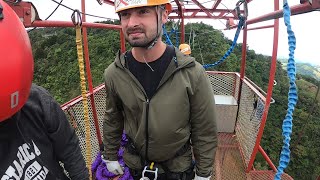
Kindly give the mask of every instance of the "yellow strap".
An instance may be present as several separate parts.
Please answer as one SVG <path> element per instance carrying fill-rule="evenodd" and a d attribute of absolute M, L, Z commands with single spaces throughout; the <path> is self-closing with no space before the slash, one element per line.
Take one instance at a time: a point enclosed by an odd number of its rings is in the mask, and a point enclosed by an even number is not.
<path fill-rule="evenodd" d="M 89 118 L 88 107 L 88 103 L 86 93 L 86 84 L 84 67 L 83 54 L 82 36 L 81 31 L 81 26 L 77 25 L 76 26 L 76 37 L 77 51 L 79 68 L 80 76 L 80 80 L 82 96 L 83 100 L 82 99 L 83 104 L 84 114 L 85 132 L 86 152 L 85 158 L 86 160 L 86 164 L 89 171 L 90 180 L 92 179 L 91 174 L 91 162 L 92 164 L 91 152 L 90 127 Z"/>
<path fill-rule="evenodd" d="M 150 165 L 150 170 L 153 170 L 154 163 L 153 161 Z"/>

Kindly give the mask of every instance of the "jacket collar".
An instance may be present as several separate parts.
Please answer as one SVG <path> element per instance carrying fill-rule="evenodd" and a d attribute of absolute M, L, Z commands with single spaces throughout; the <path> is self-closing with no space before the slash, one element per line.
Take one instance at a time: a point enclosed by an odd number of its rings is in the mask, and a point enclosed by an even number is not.
<path fill-rule="evenodd" d="M 179 69 L 194 66 L 195 64 L 195 58 L 188 56 L 185 55 L 178 50 L 180 49 L 175 48 L 175 52 L 176 56 L 174 58 L 176 57 L 177 58 L 176 63 L 173 58 L 171 61 L 171 62 L 168 67 L 167 71 L 170 74 Z M 115 63 L 116 67 L 118 67 L 122 69 L 124 69 L 126 68 L 125 63 L 125 53 L 121 53 L 119 49 L 115 59 Z"/>

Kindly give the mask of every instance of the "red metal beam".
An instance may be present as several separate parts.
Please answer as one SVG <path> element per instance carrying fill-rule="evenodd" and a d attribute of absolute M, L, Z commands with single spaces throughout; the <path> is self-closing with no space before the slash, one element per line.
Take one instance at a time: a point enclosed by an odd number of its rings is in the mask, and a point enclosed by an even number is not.
<path fill-rule="evenodd" d="M 103 0 L 104 3 L 114 6 L 114 1 L 108 0 Z"/>
<path fill-rule="evenodd" d="M 194 11 L 191 15 L 192 19 L 193 18 L 197 15 L 198 12 L 199 14 L 200 10 L 196 11 Z"/>
<path fill-rule="evenodd" d="M 319 9 L 320 9 L 320 1 L 318 0 L 312 0 L 312 7 L 314 10 Z"/>
<path fill-rule="evenodd" d="M 230 12 L 230 10 L 224 9 L 215 9 L 211 8 L 213 9 L 206 9 L 207 12 L 214 13 L 222 13 L 220 12 L 226 13 L 226 14 Z M 191 13 L 198 12 L 205 12 L 201 9 L 197 9 L 194 8 L 190 9 L 184 9 L 184 12 L 188 13 L 193 12 Z M 173 12 L 177 12 L 179 10 L 174 9 L 176 10 L 171 11 Z M 243 14 L 245 12 L 242 10 L 239 11 Z"/>
<path fill-rule="evenodd" d="M 278 10 L 273 12 L 253 19 L 248 20 L 247 23 L 248 24 L 252 24 L 269 20 L 276 19 L 283 17 L 283 10 Z M 292 16 L 293 15 L 296 15 L 313 11 L 314 10 L 311 4 L 307 3 L 305 3 L 303 4 L 295 5 L 290 7 Z"/>
<path fill-rule="evenodd" d="M 206 7 L 205 7 L 200 3 L 196 0 L 191 0 L 199 7 L 200 7 L 201 10 L 205 13 L 211 18 L 215 17 L 208 11 Z"/>
<path fill-rule="evenodd" d="M 75 27 L 75 25 L 70 21 L 54 21 L 48 20 L 44 21 L 39 20 L 32 22 L 31 26 L 25 26 L 28 27 Z M 93 28 L 110 29 L 117 30 L 121 30 L 121 26 L 117 25 L 109 24 L 97 23 L 83 22 L 82 25 L 84 27 Z"/>
<path fill-rule="evenodd" d="M 183 9 L 184 18 L 191 19 L 224 19 L 226 20 L 230 18 L 238 19 L 237 15 L 236 15 L 235 11 L 232 11 L 231 14 L 230 13 L 230 10 L 224 9 L 196 9 L 192 8 L 194 9 Z M 177 19 L 181 16 L 172 15 L 170 16 L 168 16 L 172 19 Z M 173 10 L 173 14 L 175 11 L 175 13 L 180 14 L 180 12 L 177 8 L 176 10 Z M 198 14 L 202 12 L 202 13 L 211 14 L 209 15 L 211 16 L 202 14 L 203 15 L 200 15 Z M 212 15 L 212 13 L 219 13 L 219 15 Z M 243 14 L 245 12 L 242 10 L 239 12 Z M 190 15 L 188 15 L 188 13 L 193 13 Z M 228 14 L 230 14 L 230 15 L 226 16 L 224 16 Z"/>
<path fill-rule="evenodd" d="M 263 26 L 251 28 L 246 29 L 249 31 L 250 30 L 256 30 L 261 29 L 272 28 L 275 26 L 273 25 L 266 25 L 268 26 Z"/>
<path fill-rule="evenodd" d="M 245 75 L 246 59 L 247 43 L 247 28 L 246 26 L 243 30 L 243 36 L 242 51 L 241 67 L 240 72 L 240 79 L 243 80 L 244 80 Z M 240 101 L 240 96 L 238 98 Z M 241 91 L 242 90 L 238 91 L 241 92 Z"/>
<path fill-rule="evenodd" d="M 218 15 L 216 16 L 219 18 L 221 18 L 226 14 L 222 12 Z"/>
<path fill-rule="evenodd" d="M 212 9 L 214 9 L 215 10 L 221 2 L 221 0 L 216 0 L 212 7 Z"/>
<path fill-rule="evenodd" d="M 271 13 L 266 14 L 262 16 L 248 20 L 246 22 L 247 25 L 252 24 L 253 24 L 257 23 L 274 19 L 277 19 L 283 17 L 283 10 L 278 10 Z M 303 4 L 295 5 L 290 7 L 291 11 L 291 15 L 296 15 L 304 13 L 307 13 L 315 10 L 317 10 L 313 8 L 311 4 L 307 3 L 305 3 Z M 235 28 L 237 28 L 237 25 L 230 27 L 230 29 Z"/>
<path fill-rule="evenodd" d="M 230 18 L 234 18 L 234 16 L 227 16 L 221 17 L 223 18 L 217 16 L 212 18 L 208 16 L 202 15 L 204 16 L 196 15 L 198 16 L 193 16 L 189 15 L 191 16 L 184 16 L 185 19 L 224 19 L 226 20 Z M 181 17 L 177 16 L 170 16 L 170 19 L 178 19 Z"/>
<path fill-rule="evenodd" d="M 87 77 L 87 81 L 90 94 L 90 101 L 93 117 L 96 133 L 99 145 L 103 144 L 102 143 L 102 139 L 99 125 L 97 112 L 94 99 L 93 90 L 93 86 L 91 68 L 89 54 L 88 40 L 87 33 L 87 27 L 83 26 L 82 27 L 82 34 L 83 42 L 84 54 L 86 70 Z M 86 17 L 85 13 L 86 11 L 85 4 L 85 0 L 81 0 L 81 11 L 83 12 L 82 17 L 82 21 L 85 22 L 86 22 Z"/>
<path fill-rule="evenodd" d="M 184 20 L 185 16 L 184 18 L 184 7 L 180 1 L 178 0 L 174 0 L 176 4 L 178 7 L 177 11 L 178 10 L 176 13 L 178 14 L 177 18 L 174 19 L 181 19 L 180 30 L 181 30 L 180 39 L 180 43 L 183 43 L 185 39 L 185 35 Z"/>
<path fill-rule="evenodd" d="M 178 9 L 177 10 L 173 10 L 172 13 L 176 12 L 178 15 L 182 16 L 183 15 L 182 12 L 182 6 L 180 1 L 178 0 L 174 0 L 176 4 L 178 7 Z"/>
<path fill-rule="evenodd" d="M 180 44 L 185 42 L 185 27 L 184 22 L 185 16 L 183 15 L 184 13 L 184 9 L 182 9 L 181 14 L 182 14 L 181 17 L 181 21 L 180 28 L 181 26 L 180 30 L 181 28 L 180 40 Z"/>
<path fill-rule="evenodd" d="M 121 51 L 123 54 L 126 50 L 125 43 L 125 41 L 124 35 L 121 29 L 120 34 L 120 43 Z"/>
<path fill-rule="evenodd" d="M 248 172 L 252 169 L 253 165 L 256 155 L 259 150 L 259 148 L 267 118 L 270 105 L 273 88 L 274 84 L 274 80 L 276 71 L 277 57 L 278 48 L 279 30 L 279 19 L 275 19 L 274 22 L 274 29 L 273 48 L 272 57 L 270 71 L 269 76 L 269 80 L 267 93 L 266 100 L 260 126 L 256 140 L 255 145 L 252 152 L 248 166 L 246 170 L 246 172 Z M 279 0 L 275 0 L 274 3 L 274 10 L 277 11 L 279 10 Z"/>
<path fill-rule="evenodd" d="M 83 42 L 84 50 L 84 54 L 86 65 L 86 70 L 88 82 L 89 92 L 92 93 L 93 91 L 92 78 L 90 64 L 89 56 L 87 32 L 87 27 L 83 26 L 82 27 L 82 32 Z M 86 18 L 85 11 L 86 13 L 85 6 L 85 0 L 81 0 L 81 11 L 83 12 L 82 17 L 82 22 L 86 22 Z"/>
<path fill-rule="evenodd" d="M 63 109 L 61 110 L 66 110 L 71 107 L 83 100 L 82 96 L 81 95 L 77 97 L 76 97 L 65 103 L 60 106 Z M 94 88 L 94 92 L 92 93 L 96 93 L 98 92 L 105 87 L 105 84 L 100 84 L 100 85 Z M 87 93 L 86 96 L 88 97 L 90 94 L 91 93 Z"/>
<path fill-rule="evenodd" d="M 271 160 L 261 146 L 259 144 L 259 151 L 267 162 L 271 168 L 274 172 L 277 172 L 277 168 L 276 167 L 272 162 Z"/>
<path fill-rule="evenodd" d="M 20 2 L 16 4 L 10 3 L 7 4 L 15 11 L 15 12 L 22 21 L 25 26 L 30 26 L 32 22 L 36 20 L 40 20 L 37 10 L 34 5 L 30 2 Z"/>
<path fill-rule="evenodd" d="M 245 76 L 242 80 L 243 83 L 247 85 L 245 86 L 248 86 L 254 93 L 255 94 L 264 102 L 266 101 L 265 95 L 267 94 L 263 91 L 262 92 L 259 86 L 258 86 L 249 79 L 246 77 Z M 241 79 L 241 74 L 240 77 Z"/>

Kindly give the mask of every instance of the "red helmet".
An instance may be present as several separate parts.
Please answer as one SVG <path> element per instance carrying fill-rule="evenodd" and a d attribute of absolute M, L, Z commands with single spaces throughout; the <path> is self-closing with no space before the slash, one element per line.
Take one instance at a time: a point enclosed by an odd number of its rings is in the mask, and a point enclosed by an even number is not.
<path fill-rule="evenodd" d="M 0 122 L 7 119 L 20 110 L 27 100 L 29 95 L 33 77 L 33 60 L 32 51 L 28 35 L 26 31 L 24 26 L 16 14 L 10 6 L 1 0 L 0 1 L 0 70 Z"/>

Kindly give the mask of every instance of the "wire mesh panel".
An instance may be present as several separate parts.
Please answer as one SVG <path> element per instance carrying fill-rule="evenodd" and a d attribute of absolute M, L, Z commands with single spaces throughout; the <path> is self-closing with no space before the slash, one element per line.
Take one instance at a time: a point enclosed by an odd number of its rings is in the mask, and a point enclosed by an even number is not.
<path fill-rule="evenodd" d="M 102 130 L 103 126 L 103 121 L 105 113 L 106 99 L 106 94 L 105 87 L 103 84 L 102 88 L 95 92 L 94 93 L 94 99 L 97 112 L 98 119 L 99 125 L 101 136 L 101 138 L 103 138 L 103 134 Z"/>
<path fill-rule="evenodd" d="M 235 81 L 236 83 L 236 75 L 233 73 L 221 73 L 207 72 L 208 77 L 212 86 L 213 91 L 215 95 L 225 95 L 234 96 L 235 94 L 235 90 L 240 86 L 236 86 Z"/>
<path fill-rule="evenodd" d="M 240 88 L 240 77 L 237 73 L 235 76 L 236 77 L 235 80 L 235 84 L 234 82 L 235 86 L 234 93 L 234 97 L 236 100 L 237 102 L 238 100 L 238 96 Z"/>
<path fill-rule="evenodd" d="M 255 92 L 250 85 L 246 83 L 243 83 L 241 93 L 239 109 L 236 127 L 236 135 L 240 145 L 240 147 L 244 156 L 247 167 L 249 161 L 255 145 L 257 136 L 259 130 L 263 112 L 264 108 L 264 101 L 261 97 L 261 95 L 258 95 L 256 90 Z"/>
<path fill-rule="evenodd" d="M 79 139 L 80 143 L 81 150 L 84 157 L 86 158 L 85 154 L 87 146 L 85 140 L 86 140 L 85 133 L 84 113 L 83 108 L 82 98 L 79 97 L 78 99 L 74 100 L 76 102 L 66 108 L 62 107 L 68 119 L 71 124 L 75 129 L 75 131 Z M 93 113 L 91 105 L 91 101 L 89 97 L 88 98 L 88 103 L 90 127 L 90 133 L 91 151 L 92 163 L 100 149 L 99 148 L 99 144 L 96 132 L 96 128 L 94 122 Z M 101 134 L 101 138 L 102 136 L 102 127 L 103 119 L 105 108 L 105 88 L 103 87 L 94 93 L 95 108 L 96 107 L 99 125 L 99 127 Z"/>

